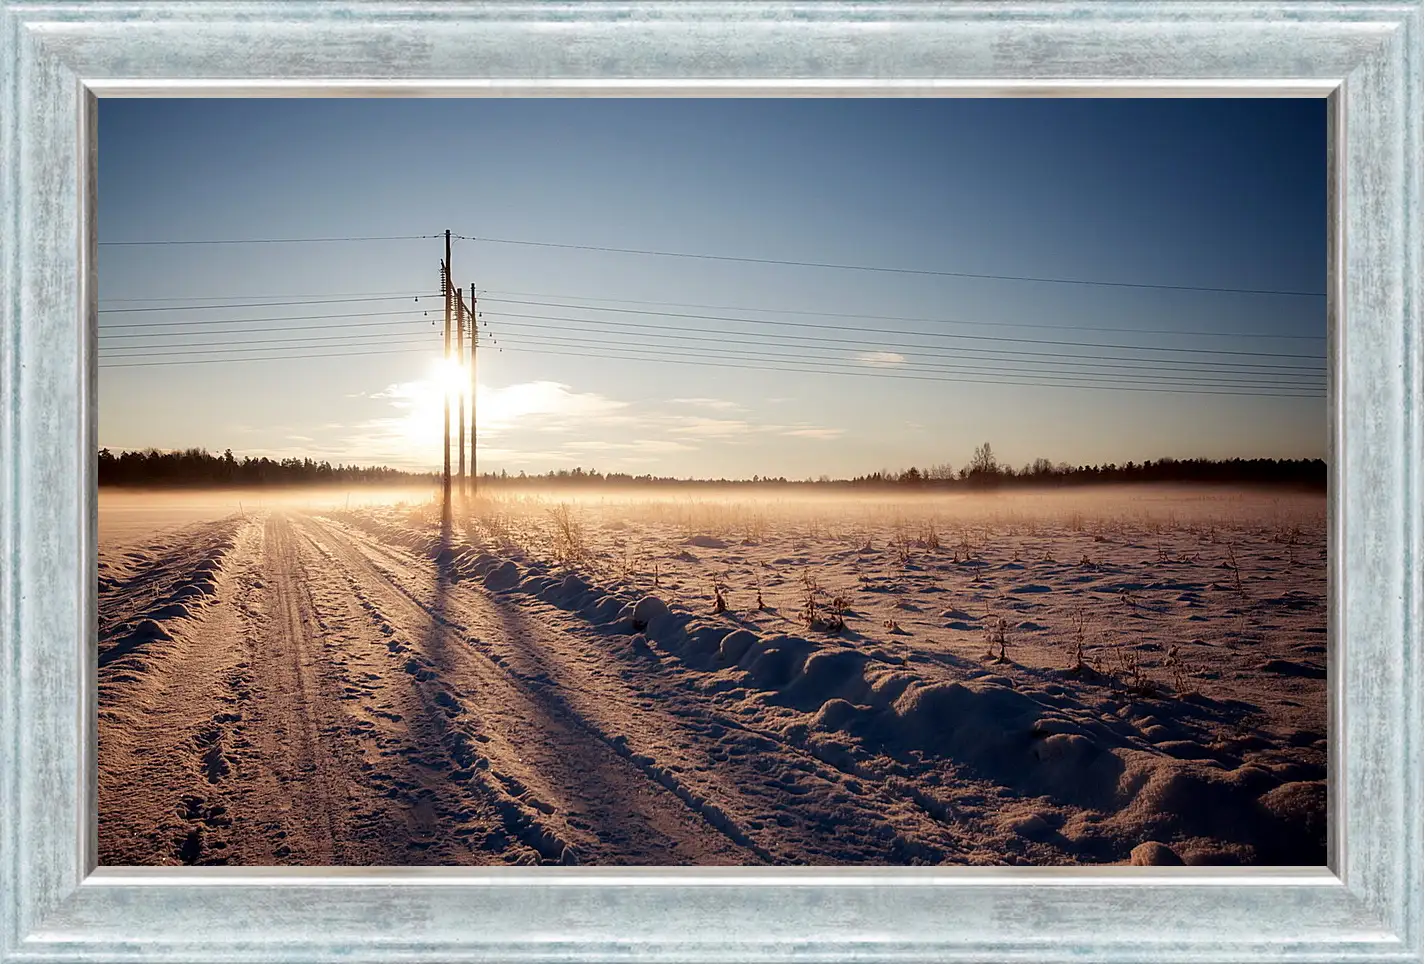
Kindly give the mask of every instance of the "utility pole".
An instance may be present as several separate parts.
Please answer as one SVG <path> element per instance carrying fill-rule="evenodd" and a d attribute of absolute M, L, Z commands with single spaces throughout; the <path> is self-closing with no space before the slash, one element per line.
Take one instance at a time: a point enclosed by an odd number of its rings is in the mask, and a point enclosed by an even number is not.
<path fill-rule="evenodd" d="M 465 423 L 465 388 L 463 384 L 459 387 L 458 406 L 457 449 L 458 453 L 458 489 L 462 500 L 467 496 L 466 479 Z M 464 364 L 464 345 L 465 311 L 463 293 L 460 288 L 455 288 L 456 304 L 455 318 L 456 346 L 456 356 L 458 367 Z"/>
<path fill-rule="evenodd" d="M 470 496 L 476 496 L 480 489 L 480 473 L 475 467 L 475 453 L 476 419 L 475 411 L 476 397 L 475 367 L 476 349 L 480 347 L 480 312 L 476 311 L 475 290 L 475 281 L 470 283 Z"/>
<path fill-rule="evenodd" d="M 448 385 L 442 384 L 441 388 L 444 399 L 444 459 L 442 483 L 443 503 L 443 514 L 448 518 L 451 507 L 451 464 L 450 401 Z M 451 269 L 451 232 L 446 229 L 445 236 L 444 286 L 445 306 L 444 347 L 446 364 L 448 365 L 450 357 L 452 310 L 452 297 L 453 277 Z"/>

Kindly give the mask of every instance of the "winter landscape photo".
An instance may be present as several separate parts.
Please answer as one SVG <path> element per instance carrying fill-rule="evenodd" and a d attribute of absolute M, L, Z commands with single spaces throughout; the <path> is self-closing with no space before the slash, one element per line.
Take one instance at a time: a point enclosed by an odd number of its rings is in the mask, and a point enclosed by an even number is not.
<path fill-rule="evenodd" d="M 1324 101 L 1231 99 L 575 100 L 102 100 L 98 113 L 98 836 L 100 865 L 359 866 L 550 865 L 1324 866 L 1327 852 L 1328 538 L 1327 120 Z"/>

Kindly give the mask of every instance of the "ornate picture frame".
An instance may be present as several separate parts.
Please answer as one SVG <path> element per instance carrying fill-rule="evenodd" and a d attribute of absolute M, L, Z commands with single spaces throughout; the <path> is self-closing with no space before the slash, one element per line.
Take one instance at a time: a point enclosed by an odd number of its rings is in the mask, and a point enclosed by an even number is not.
<path fill-rule="evenodd" d="M 1422 954 L 1422 551 L 1421 162 L 1422 8 L 1419 2 L 1128 2 L 883 3 L 677 2 L 572 3 L 159 0 L 0 0 L 0 539 L 0 963 L 49 961 L 882 960 L 1420 961 Z M 95 869 L 96 99 L 140 96 L 1039 96 L 1290 96 L 1327 98 L 1330 121 L 1330 815 L 1328 869 L 697 869 Z"/>

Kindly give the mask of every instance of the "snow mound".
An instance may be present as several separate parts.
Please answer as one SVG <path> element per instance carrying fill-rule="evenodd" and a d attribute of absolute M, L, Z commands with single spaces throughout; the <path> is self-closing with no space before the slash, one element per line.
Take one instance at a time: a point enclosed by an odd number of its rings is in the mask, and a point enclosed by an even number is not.
<path fill-rule="evenodd" d="M 793 706 L 805 709 L 823 705 L 830 701 L 863 703 L 869 691 L 864 671 L 871 658 L 852 649 L 817 650 L 807 656 L 798 675 L 786 688 L 785 695 Z"/>
<path fill-rule="evenodd" d="M 762 638 L 751 646 L 738 663 L 744 667 L 755 684 L 764 689 L 777 690 L 787 685 L 800 670 L 814 648 L 814 644 L 800 637 L 784 635 L 776 635 Z"/>
<path fill-rule="evenodd" d="M 655 635 L 666 626 L 671 615 L 668 605 L 660 597 L 649 595 L 643 597 L 634 605 L 631 616 L 635 630 Z"/>
<path fill-rule="evenodd" d="M 758 639 L 757 635 L 748 630 L 740 629 L 729 634 L 721 642 L 719 648 L 719 655 L 722 662 L 728 665 L 737 665 L 744 655 Z"/>
<path fill-rule="evenodd" d="M 511 589 L 519 583 L 519 570 L 513 562 L 507 560 L 487 571 L 483 581 L 487 588 L 498 591 Z"/>
<path fill-rule="evenodd" d="M 813 716 L 810 724 L 813 729 L 836 731 L 847 729 L 861 718 L 863 711 L 848 701 L 837 697 L 826 701 Z"/>
<path fill-rule="evenodd" d="M 1182 866 L 1184 862 L 1173 849 L 1157 841 L 1146 841 L 1132 849 L 1130 860 L 1131 865 L 1138 866 Z"/>
<path fill-rule="evenodd" d="M 557 597 L 562 604 L 574 608 L 590 590 L 590 584 L 576 574 L 569 573 L 559 585 L 557 591 Z"/>
<path fill-rule="evenodd" d="M 1324 781 L 1301 781 L 1282 784 L 1259 797 L 1259 803 L 1266 813 L 1284 825 L 1303 827 L 1307 835 L 1325 840 L 1327 824 L 1327 789 Z"/>

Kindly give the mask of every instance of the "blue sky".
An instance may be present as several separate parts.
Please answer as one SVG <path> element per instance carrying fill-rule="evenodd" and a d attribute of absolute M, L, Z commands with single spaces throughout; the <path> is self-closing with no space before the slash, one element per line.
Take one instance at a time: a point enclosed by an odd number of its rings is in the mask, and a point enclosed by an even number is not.
<path fill-rule="evenodd" d="M 440 240 L 211 245 L 127 245 L 114 242 L 435 235 L 447 229 L 473 239 L 453 243 L 455 281 L 478 286 L 486 323 L 479 364 L 482 468 L 514 471 L 574 467 L 692 476 L 835 475 L 966 460 L 983 440 L 1014 465 L 1040 457 L 1079 464 L 1165 457 L 1322 457 L 1325 447 L 1325 102 L 1320 100 L 101 100 L 99 120 L 100 442 L 112 448 L 192 446 L 424 468 L 439 465 L 439 333 L 434 326 Z M 880 271 L 628 254 L 544 245 L 590 246 L 898 269 Z M 1106 282 L 1094 285 L 955 276 L 933 272 Z"/>

